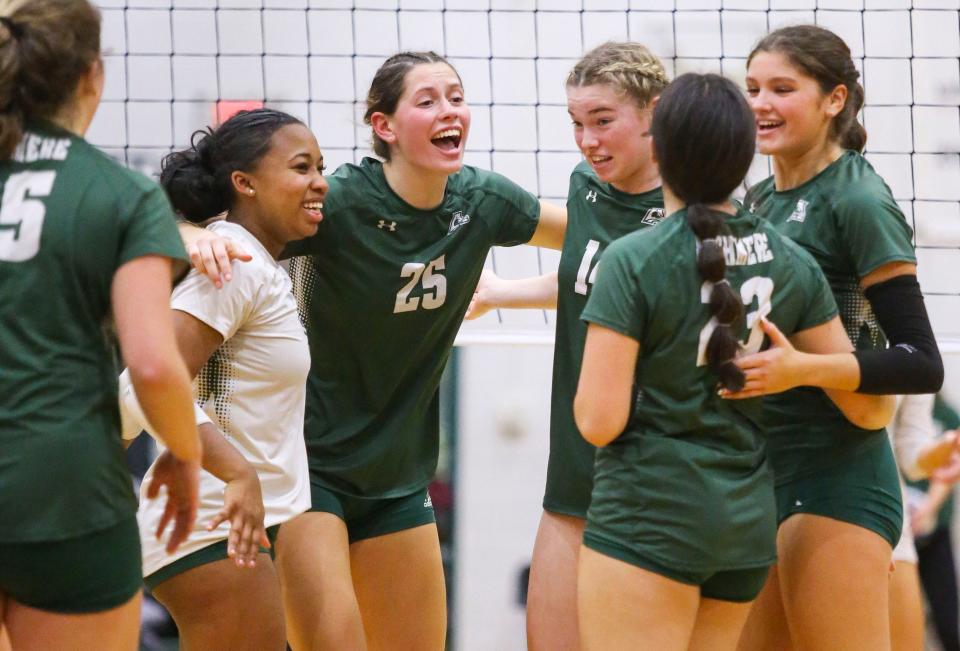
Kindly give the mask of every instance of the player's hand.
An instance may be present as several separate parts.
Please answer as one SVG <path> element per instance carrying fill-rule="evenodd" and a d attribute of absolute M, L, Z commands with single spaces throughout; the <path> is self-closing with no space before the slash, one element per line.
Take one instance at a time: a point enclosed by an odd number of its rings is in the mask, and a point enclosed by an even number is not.
<path fill-rule="evenodd" d="M 269 548 L 270 544 L 264 525 L 264 517 L 265 511 L 263 503 L 260 482 L 252 466 L 248 472 L 227 483 L 224 492 L 224 505 L 220 512 L 207 524 L 207 530 L 211 531 L 225 521 L 229 521 L 230 525 L 227 548 L 228 556 L 232 557 L 238 567 L 254 567 L 260 547 Z"/>
<path fill-rule="evenodd" d="M 161 538 L 168 524 L 172 521 L 174 525 L 166 546 L 167 553 L 173 553 L 188 536 L 197 517 L 200 461 L 180 461 L 167 450 L 158 457 L 153 469 L 153 477 L 146 494 L 147 498 L 154 499 L 159 495 L 160 487 L 165 485 L 167 501 L 156 532 L 157 540 Z"/>
<path fill-rule="evenodd" d="M 771 346 L 768 350 L 740 357 L 734 360 L 737 366 L 743 369 L 746 379 L 743 389 L 737 392 L 731 392 L 722 388 L 719 393 L 725 399 L 743 399 L 783 392 L 799 385 L 798 378 L 802 377 L 801 364 L 802 353 L 798 352 L 783 333 L 770 321 L 764 318 L 760 322 L 761 327 L 770 340 Z"/>
<path fill-rule="evenodd" d="M 950 430 L 945 432 L 941 440 L 952 444 L 950 450 L 949 458 L 931 473 L 931 479 L 947 484 L 953 484 L 960 480 L 960 437 L 957 430 Z"/>
<path fill-rule="evenodd" d="M 921 537 L 932 533 L 936 527 L 937 521 L 938 509 L 932 504 L 932 500 L 928 498 L 911 511 L 910 518 L 911 530 L 915 537 Z"/>
<path fill-rule="evenodd" d="M 232 279 L 231 266 L 231 260 L 249 261 L 253 258 L 238 244 L 232 240 L 221 237 L 211 231 L 203 230 L 185 244 L 192 265 L 199 273 L 203 274 L 218 288 L 222 287 L 224 282 L 228 282 Z"/>
<path fill-rule="evenodd" d="M 492 295 L 495 287 L 503 281 L 491 270 L 485 268 L 482 272 L 472 298 L 465 315 L 465 320 L 471 320 L 476 319 L 482 316 L 492 309 L 498 306 L 492 302 Z"/>

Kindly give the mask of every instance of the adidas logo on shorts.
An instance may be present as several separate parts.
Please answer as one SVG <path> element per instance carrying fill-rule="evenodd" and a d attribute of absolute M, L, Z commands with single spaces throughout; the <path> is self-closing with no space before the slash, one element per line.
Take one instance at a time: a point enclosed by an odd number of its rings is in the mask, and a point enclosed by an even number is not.
<path fill-rule="evenodd" d="M 432 508 L 433 504 L 432 503 L 432 499 L 429 493 L 429 491 L 426 495 L 424 502 L 424 508 Z"/>

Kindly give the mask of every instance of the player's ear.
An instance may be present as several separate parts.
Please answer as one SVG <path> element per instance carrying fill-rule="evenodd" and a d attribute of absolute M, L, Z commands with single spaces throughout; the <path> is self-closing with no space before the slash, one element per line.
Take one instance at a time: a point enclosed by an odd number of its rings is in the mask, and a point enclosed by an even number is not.
<path fill-rule="evenodd" d="M 370 117 L 370 123 L 373 131 L 376 136 L 389 145 L 394 144 L 397 140 L 397 136 L 393 129 L 389 116 L 381 112 L 374 112 Z"/>
<path fill-rule="evenodd" d="M 242 196 L 252 197 L 256 195 L 256 190 L 253 184 L 251 177 L 247 174 L 241 171 L 234 171 L 231 175 L 231 184 L 235 193 Z"/>

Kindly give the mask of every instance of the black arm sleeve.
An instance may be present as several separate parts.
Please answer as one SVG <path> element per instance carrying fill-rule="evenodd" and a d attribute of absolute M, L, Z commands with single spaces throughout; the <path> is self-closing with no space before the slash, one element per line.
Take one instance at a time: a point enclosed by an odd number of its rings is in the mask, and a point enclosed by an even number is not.
<path fill-rule="evenodd" d="M 872 286 L 864 292 L 890 345 L 888 349 L 880 351 L 861 350 L 854 353 L 859 363 L 861 378 L 857 392 L 868 394 L 923 394 L 936 393 L 941 387 L 944 377 L 943 364 L 925 307 L 921 290 L 915 275 L 905 274 Z"/>

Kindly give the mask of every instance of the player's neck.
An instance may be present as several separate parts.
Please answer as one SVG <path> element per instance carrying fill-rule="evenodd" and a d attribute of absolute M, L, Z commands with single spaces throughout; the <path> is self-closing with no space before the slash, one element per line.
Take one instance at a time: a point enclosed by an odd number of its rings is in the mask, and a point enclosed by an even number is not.
<path fill-rule="evenodd" d="M 663 192 L 664 206 L 665 214 L 670 215 L 684 208 L 687 204 L 677 197 L 670 189 L 668 185 L 663 184 L 662 188 Z M 706 205 L 707 207 L 716 211 L 735 215 L 737 211 L 730 199 L 719 203 Z"/>
<path fill-rule="evenodd" d="M 650 165 L 628 179 L 610 184 L 616 189 L 625 193 L 634 195 L 646 193 L 661 186 L 661 180 L 659 172 L 659 168 L 655 165 Z"/>
<path fill-rule="evenodd" d="M 412 207 L 422 210 L 428 210 L 438 207 L 443 201 L 448 175 L 428 172 L 413 166 L 402 160 L 392 160 L 383 164 L 384 175 L 389 186 L 400 198 Z"/>
<path fill-rule="evenodd" d="M 236 206 L 227 214 L 226 221 L 237 224 L 246 230 L 261 243 L 264 248 L 275 260 L 278 259 L 286 243 L 277 239 L 275 236 L 263 227 L 262 220 L 256 219 L 250 215 L 240 206 Z"/>
<path fill-rule="evenodd" d="M 843 153 L 842 147 L 836 142 L 830 139 L 826 139 L 817 145 L 796 155 L 786 156 L 773 155 L 774 182 L 777 191 L 786 191 L 797 187 L 805 183 L 821 172 L 840 157 Z"/>

